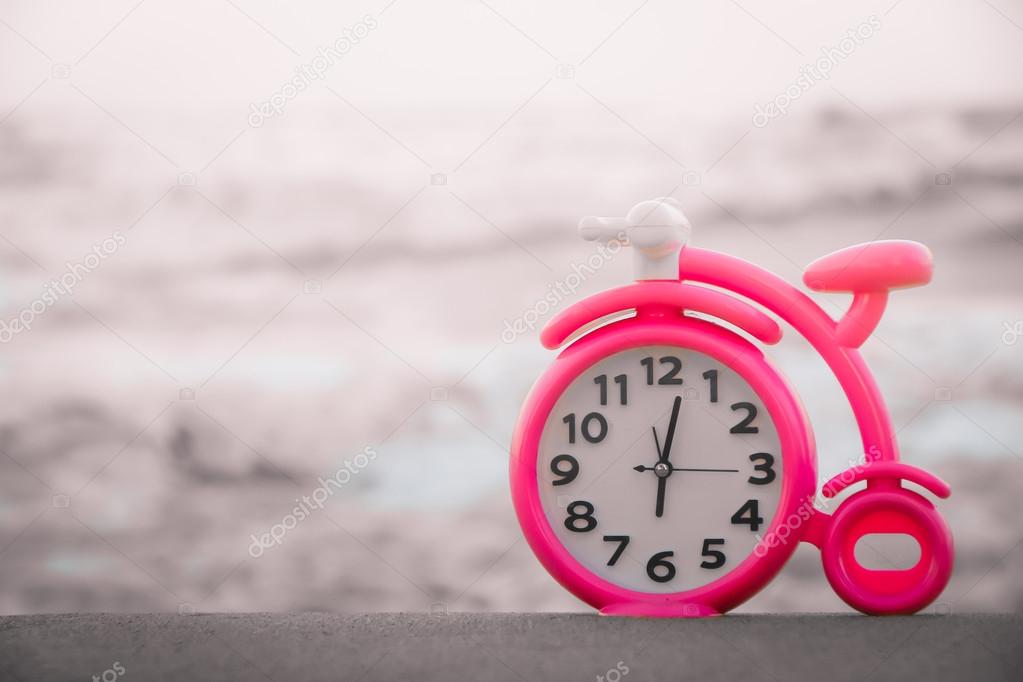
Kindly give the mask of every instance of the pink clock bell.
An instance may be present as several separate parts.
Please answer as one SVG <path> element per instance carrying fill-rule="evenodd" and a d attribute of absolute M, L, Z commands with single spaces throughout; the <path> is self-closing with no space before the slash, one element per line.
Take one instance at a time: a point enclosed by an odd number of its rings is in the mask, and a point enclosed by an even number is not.
<path fill-rule="evenodd" d="M 625 218 L 584 218 L 579 225 L 584 239 L 618 241 L 633 247 L 637 282 L 583 299 L 549 321 L 540 339 L 546 349 L 565 347 L 531 390 L 516 425 L 511 454 L 511 487 L 517 516 L 529 545 L 549 573 L 570 592 L 607 615 L 678 617 L 719 615 L 750 599 L 782 569 L 800 541 L 820 549 L 825 575 L 838 595 L 851 606 L 867 614 L 912 614 L 932 602 L 947 585 L 954 561 L 950 529 L 927 497 L 902 485 L 905 480 L 943 499 L 950 494 L 946 482 L 901 461 L 885 401 L 858 350 L 881 320 L 890 290 L 927 284 L 933 269 L 928 248 L 910 241 L 881 241 L 849 247 L 817 260 L 804 271 L 804 284 L 816 291 L 853 293 L 850 309 L 837 322 L 800 290 L 762 268 L 732 256 L 686 246 L 691 227 L 674 198 L 638 203 Z M 796 393 L 761 349 L 782 339 L 779 319 L 806 338 L 833 371 L 853 410 L 862 438 L 864 461 L 822 485 L 823 497 L 833 497 L 849 487 L 860 487 L 829 515 L 814 505 L 817 481 L 814 433 Z M 871 533 L 908 535 L 919 545 L 919 561 L 905 570 L 873 570 L 856 560 L 855 543 Z"/>

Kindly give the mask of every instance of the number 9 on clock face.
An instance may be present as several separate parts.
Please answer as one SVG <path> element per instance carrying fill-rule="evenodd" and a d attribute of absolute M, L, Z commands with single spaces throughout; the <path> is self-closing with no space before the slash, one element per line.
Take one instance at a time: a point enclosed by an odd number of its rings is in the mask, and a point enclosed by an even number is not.
<path fill-rule="evenodd" d="M 695 589 L 723 577 L 752 554 L 761 534 L 770 526 L 779 505 L 783 472 L 778 433 L 761 400 L 742 376 L 715 359 L 693 350 L 672 346 L 644 346 L 608 355 L 578 376 L 558 398 L 545 423 L 539 444 L 537 470 L 541 503 L 548 522 L 567 551 L 591 572 L 621 587 L 639 592 L 670 593 Z"/>

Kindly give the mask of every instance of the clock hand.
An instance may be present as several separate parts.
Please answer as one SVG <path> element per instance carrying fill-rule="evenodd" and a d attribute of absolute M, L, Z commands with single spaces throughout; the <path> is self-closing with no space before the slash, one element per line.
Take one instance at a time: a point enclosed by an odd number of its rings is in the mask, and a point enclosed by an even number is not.
<path fill-rule="evenodd" d="M 682 400 L 681 396 L 676 396 L 673 405 L 667 433 L 663 449 L 660 454 L 659 461 L 664 463 L 668 463 L 677 423 Z"/>
<path fill-rule="evenodd" d="M 663 450 L 660 446 L 655 426 L 653 429 L 655 440 L 658 450 L 657 491 L 655 505 L 655 517 L 663 517 L 667 478 L 672 472 L 669 457 L 680 408 L 681 404 L 681 396 L 677 396 L 674 401 Z"/>
<path fill-rule="evenodd" d="M 701 472 L 721 472 L 736 473 L 740 471 L 736 469 L 700 468 L 682 468 L 671 466 L 669 470 L 674 471 Z M 657 470 L 654 467 L 642 465 L 638 465 L 632 468 L 640 472 Z"/>
<path fill-rule="evenodd" d="M 632 468 L 637 472 L 652 471 L 657 472 L 657 491 L 655 507 L 655 516 L 659 518 L 663 516 L 667 480 L 670 473 L 676 471 L 699 472 L 721 472 L 738 473 L 738 469 L 691 468 L 682 468 L 671 466 L 670 463 L 659 461 L 655 467 L 639 465 Z"/>

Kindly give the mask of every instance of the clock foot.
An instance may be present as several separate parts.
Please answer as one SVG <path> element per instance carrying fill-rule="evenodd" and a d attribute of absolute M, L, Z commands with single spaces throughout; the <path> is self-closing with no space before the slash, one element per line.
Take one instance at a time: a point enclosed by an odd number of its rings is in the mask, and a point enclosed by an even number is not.
<path fill-rule="evenodd" d="M 600 609 L 599 613 L 604 616 L 634 617 L 647 618 L 701 618 L 718 616 L 722 615 L 719 611 L 702 604 L 693 603 L 677 604 L 655 604 L 635 602 L 612 604 Z"/>

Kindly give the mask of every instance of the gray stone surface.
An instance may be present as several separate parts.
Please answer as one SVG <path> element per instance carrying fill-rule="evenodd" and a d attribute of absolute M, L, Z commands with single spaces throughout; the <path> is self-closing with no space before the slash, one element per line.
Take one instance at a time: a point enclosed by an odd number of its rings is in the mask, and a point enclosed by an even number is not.
<path fill-rule="evenodd" d="M 25 680 L 266 680 L 559 680 L 678 680 L 1001 680 L 1023 680 L 1023 617 L 1014 615 L 935 615 L 883 618 L 844 615 L 736 616 L 705 620 L 655 620 L 613 619 L 581 614 L 391 614 L 349 615 L 306 613 L 301 614 L 123 615 L 104 614 L 15 616 L 0 619 L 0 679 Z"/>

